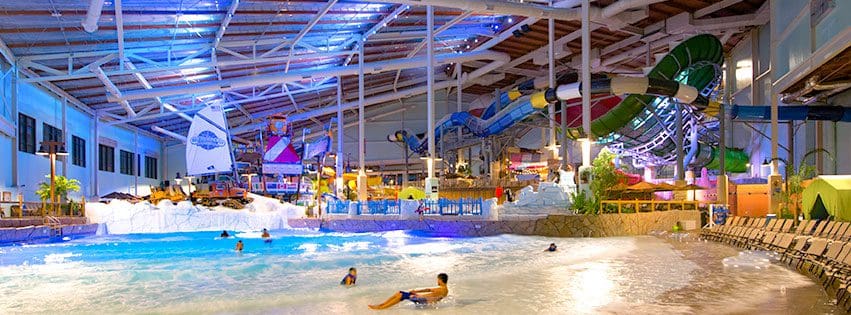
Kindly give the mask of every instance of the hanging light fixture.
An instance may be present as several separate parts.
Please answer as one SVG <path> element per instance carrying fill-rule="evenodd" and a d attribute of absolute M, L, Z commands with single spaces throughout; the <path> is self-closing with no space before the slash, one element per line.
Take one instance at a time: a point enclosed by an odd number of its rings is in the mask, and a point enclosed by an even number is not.
<path fill-rule="evenodd" d="M 49 155 L 49 152 L 46 146 L 45 146 L 44 143 L 40 144 L 39 150 L 35 153 L 38 155 L 45 156 Z"/>

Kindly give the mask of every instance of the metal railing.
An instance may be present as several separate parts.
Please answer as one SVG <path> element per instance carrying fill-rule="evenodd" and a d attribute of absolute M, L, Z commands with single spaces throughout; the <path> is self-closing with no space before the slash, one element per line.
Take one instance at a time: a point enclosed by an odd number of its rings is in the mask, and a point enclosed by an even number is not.
<path fill-rule="evenodd" d="M 482 215 L 482 210 L 483 198 L 473 198 L 447 199 L 441 198 L 436 201 L 430 200 L 424 202 L 424 205 L 427 209 L 422 213 L 426 215 Z"/>
<path fill-rule="evenodd" d="M 402 200 L 374 200 L 362 202 L 358 201 L 334 200 L 329 200 L 326 204 L 326 213 L 331 214 L 349 214 L 349 207 L 357 207 L 357 215 L 397 215 L 401 214 Z M 474 198 L 446 199 L 442 198 L 435 201 L 429 200 L 421 201 L 419 207 L 424 215 L 481 215 L 483 207 L 484 198 Z"/>
<path fill-rule="evenodd" d="M 700 202 L 698 201 L 688 201 L 684 200 L 680 201 L 637 200 L 604 200 L 600 202 L 599 213 L 630 213 L 651 212 L 660 211 L 683 210 L 698 210 Z"/>

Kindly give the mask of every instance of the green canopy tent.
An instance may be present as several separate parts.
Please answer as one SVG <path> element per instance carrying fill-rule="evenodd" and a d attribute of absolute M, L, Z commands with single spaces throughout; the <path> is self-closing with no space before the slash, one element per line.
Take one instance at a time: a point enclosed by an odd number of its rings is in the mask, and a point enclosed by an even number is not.
<path fill-rule="evenodd" d="M 845 221 L 851 221 L 851 176 L 845 175 L 823 175 L 814 179 L 810 185 L 802 192 L 802 203 L 804 215 L 808 218 L 822 219 L 831 216 L 836 220 Z"/>

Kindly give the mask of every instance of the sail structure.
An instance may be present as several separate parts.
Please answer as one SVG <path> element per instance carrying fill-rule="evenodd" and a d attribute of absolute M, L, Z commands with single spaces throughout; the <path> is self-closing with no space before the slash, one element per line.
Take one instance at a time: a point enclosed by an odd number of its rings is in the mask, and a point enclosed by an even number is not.
<path fill-rule="evenodd" d="M 225 116 L 222 106 L 215 104 L 205 107 L 195 114 L 190 127 L 187 139 L 186 158 L 187 174 L 192 175 L 201 175 L 232 171 L 232 163 L 233 163 Z"/>

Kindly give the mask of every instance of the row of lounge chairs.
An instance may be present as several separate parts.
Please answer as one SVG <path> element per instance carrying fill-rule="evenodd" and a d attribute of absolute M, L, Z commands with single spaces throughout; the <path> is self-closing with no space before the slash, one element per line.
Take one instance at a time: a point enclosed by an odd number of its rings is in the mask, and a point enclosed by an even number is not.
<path fill-rule="evenodd" d="M 829 292 L 835 293 L 837 303 L 847 311 L 851 311 L 851 287 L 851 222 L 805 220 L 795 225 L 794 219 L 773 219 L 768 221 L 764 218 L 733 217 L 724 225 L 718 225 L 702 231 L 701 238 L 711 240 L 750 250 L 772 251 L 780 261 L 812 276 Z"/>

